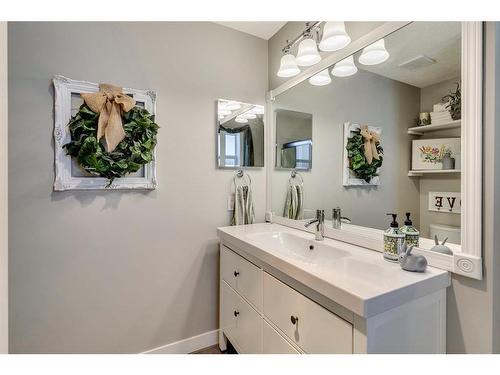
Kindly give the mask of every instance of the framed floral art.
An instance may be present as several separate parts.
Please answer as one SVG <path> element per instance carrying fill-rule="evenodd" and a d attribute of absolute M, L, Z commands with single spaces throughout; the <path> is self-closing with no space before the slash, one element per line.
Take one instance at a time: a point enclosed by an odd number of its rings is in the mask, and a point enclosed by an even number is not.
<path fill-rule="evenodd" d="M 442 160 L 445 155 L 449 155 L 454 158 L 460 157 L 460 138 L 443 138 L 439 139 L 421 139 L 412 141 L 412 170 L 416 170 L 443 169 Z"/>

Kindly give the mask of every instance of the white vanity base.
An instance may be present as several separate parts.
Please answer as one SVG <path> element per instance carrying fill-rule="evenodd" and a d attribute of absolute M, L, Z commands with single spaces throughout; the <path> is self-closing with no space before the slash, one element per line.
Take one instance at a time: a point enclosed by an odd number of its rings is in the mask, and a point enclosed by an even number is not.
<path fill-rule="evenodd" d="M 219 344 L 220 350 L 226 350 L 228 339 L 239 353 L 405 353 L 446 353 L 446 286 L 398 305 L 393 301 L 388 305 L 395 306 L 372 316 L 361 316 L 310 288 L 238 247 L 222 240 L 220 248 L 221 252 L 220 291 L 220 323 Z"/>

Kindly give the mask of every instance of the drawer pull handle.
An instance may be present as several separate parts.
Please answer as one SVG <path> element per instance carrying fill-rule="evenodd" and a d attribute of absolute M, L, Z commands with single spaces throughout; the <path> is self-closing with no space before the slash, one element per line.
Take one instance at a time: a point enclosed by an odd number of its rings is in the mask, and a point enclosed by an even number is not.
<path fill-rule="evenodd" d="M 290 319 L 291 319 L 292 324 L 296 325 L 294 324 L 298 323 L 299 318 L 292 315 Z"/>
<path fill-rule="evenodd" d="M 234 277 L 236 277 L 241 273 L 237 271 L 234 271 L 233 275 L 234 273 Z"/>
<path fill-rule="evenodd" d="M 238 310 L 237 312 L 235 309 L 234 314 L 235 318 L 236 317 L 240 314 Z"/>

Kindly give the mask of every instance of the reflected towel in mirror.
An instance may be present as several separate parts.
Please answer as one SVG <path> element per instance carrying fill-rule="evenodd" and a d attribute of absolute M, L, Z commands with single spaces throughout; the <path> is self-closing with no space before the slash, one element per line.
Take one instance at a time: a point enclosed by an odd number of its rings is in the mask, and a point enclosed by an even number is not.
<path fill-rule="evenodd" d="M 303 213 L 303 185 L 291 185 L 291 183 L 288 187 L 287 192 L 285 203 L 283 216 L 291 219 L 298 220 L 302 219 Z"/>

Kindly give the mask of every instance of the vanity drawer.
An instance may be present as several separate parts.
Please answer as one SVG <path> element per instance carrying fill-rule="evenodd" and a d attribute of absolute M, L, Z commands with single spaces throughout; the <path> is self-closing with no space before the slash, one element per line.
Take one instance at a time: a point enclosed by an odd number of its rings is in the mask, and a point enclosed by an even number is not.
<path fill-rule="evenodd" d="M 241 353 L 250 354 L 255 354 L 262 353 L 262 327 L 263 319 L 253 308 L 236 293 L 232 289 L 227 283 L 222 282 L 223 289 L 222 296 L 222 329 L 229 339 Z"/>
<path fill-rule="evenodd" d="M 289 342 L 268 323 L 264 320 L 263 327 L 263 354 L 300 354 Z"/>
<path fill-rule="evenodd" d="M 307 353 L 352 353 L 352 341 L 353 329 L 352 325 L 268 274 L 264 272 L 263 278 L 264 282 L 264 314 L 284 333 L 295 343 Z"/>
<path fill-rule="evenodd" d="M 259 310 L 262 310 L 262 270 L 236 253 L 221 244 L 221 278 L 225 281 Z"/>

